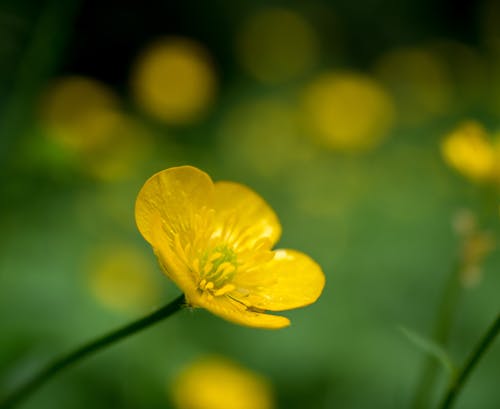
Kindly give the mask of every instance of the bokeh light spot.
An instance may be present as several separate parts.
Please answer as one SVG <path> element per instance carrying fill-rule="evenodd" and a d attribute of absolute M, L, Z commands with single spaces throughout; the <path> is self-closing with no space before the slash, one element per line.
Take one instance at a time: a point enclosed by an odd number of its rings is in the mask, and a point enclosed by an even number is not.
<path fill-rule="evenodd" d="M 106 85 L 90 78 L 74 76 L 60 78 L 47 88 L 40 100 L 39 119 L 44 132 L 53 145 L 61 149 L 72 166 L 79 167 L 82 172 L 95 178 L 108 181 L 122 179 L 134 174 L 151 149 L 150 133 L 133 118 L 121 111 L 118 97 Z"/>
<path fill-rule="evenodd" d="M 319 139 L 322 143 L 330 148 L 345 151 L 362 151 L 376 147 L 387 135 L 393 124 L 394 118 L 394 106 L 390 96 L 381 85 L 369 77 L 359 74 L 330 72 L 317 77 L 312 83 L 307 86 L 303 94 L 302 105 L 305 125 L 310 133 Z"/>
<path fill-rule="evenodd" d="M 68 76 L 56 80 L 48 86 L 41 98 L 39 114 L 42 126 L 47 130 L 48 135 L 65 148 L 78 151 L 91 151 L 99 148 L 99 146 L 106 143 L 111 130 L 115 127 L 118 120 L 116 113 L 119 107 L 119 99 L 106 85 L 90 78 L 78 76 Z"/>
<path fill-rule="evenodd" d="M 495 166 L 495 152 L 488 135 L 483 126 L 477 122 L 473 121 L 468 121 L 461 124 L 454 130 L 445 137 L 441 145 L 441 150 L 445 161 L 453 168 L 465 176 L 475 181 L 483 181 L 489 179 L 492 175 L 493 170 Z"/>
<path fill-rule="evenodd" d="M 270 409 L 274 407 L 270 385 L 264 378 L 224 358 L 216 357 L 207 357 L 193 363 L 182 371 L 171 388 L 172 399 L 177 409 Z"/>
<path fill-rule="evenodd" d="M 110 309 L 125 312 L 154 307 L 158 303 L 160 296 L 157 284 L 154 278 L 154 270 L 149 258 L 132 246 L 116 246 L 110 247 L 105 254 L 100 254 L 93 257 L 89 267 L 88 283 L 92 293 L 100 303 Z"/>
<path fill-rule="evenodd" d="M 201 45 L 192 40 L 184 38 L 166 38 L 153 43 L 139 56 L 132 73 L 131 84 L 133 95 L 138 105 L 148 114 L 168 124 L 178 125 L 190 123 L 199 120 L 207 111 L 214 102 L 216 90 L 216 78 L 209 54 Z"/>

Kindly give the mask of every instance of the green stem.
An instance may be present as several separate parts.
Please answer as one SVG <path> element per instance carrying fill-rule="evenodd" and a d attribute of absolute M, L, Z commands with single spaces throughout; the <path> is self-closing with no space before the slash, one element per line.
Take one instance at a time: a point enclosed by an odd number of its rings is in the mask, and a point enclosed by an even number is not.
<path fill-rule="evenodd" d="M 437 314 L 437 318 L 434 326 L 432 340 L 442 347 L 446 346 L 449 339 L 454 313 L 460 297 L 460 290 L 459 273 L 461 266 L 459 262 L 450 273 L 449 277 L 445 286 Z M 429 400 L 435 384 L 438 373 L 439 365 L 434 356 L 428 355 L 424 363 L 424 366 L 420 377 L 417 386 L 413 404 L 413 409 L 421 409 L 429 407 Z"/>
<path fill-rule="evenodd" d="M 495 320 L 473 350 L 463 367 L 450 384 L 439 408 L 442 409 L 450 409 L 469 376 L 481 358 L 489 348 L 500 331 L 500 314 L 498 314 Z"/>
<path fill-rule="evenodd" d="M 56 359 L 43 368 L 30 379 L 20 386 L 0 402 L 0 409 L 12 408 L 59 372 L 92 354 L 143 329 L 148 327 L 170 316 L 181 309 L 185 304 L 185 297 L 183 294 L 170 303 L 150 314 L 127 325 L 94 340 L 61 357 Z"/>

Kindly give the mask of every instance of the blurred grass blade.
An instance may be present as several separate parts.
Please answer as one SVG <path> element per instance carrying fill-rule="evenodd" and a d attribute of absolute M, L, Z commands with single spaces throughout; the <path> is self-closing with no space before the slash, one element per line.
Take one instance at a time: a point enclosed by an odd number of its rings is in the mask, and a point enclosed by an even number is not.
<path fill-rule="evenodd" d="M 455 372 L 456 368 L 453 362 L 446 351 L 438 344 L 432 340 L 421 335 L 414 331 L 404 327 L 400 326 L 398 328 L 403 335 L 415 346 L 427 354 L 433 357 L 444 367 L 448 374 L 452 374 Z"/>
<path fill-rule="evenodd" d="M 79 8 L 80 0 L 70 0 L 66 1 L 50 0 L 38 8 L 38 16 L 33 21 L 29 15 L 28 8 L 20 2 L 19 9 L 14 15 L 28 25 L 27 33 L 29 37 L 25 45 L 24 42 L 15 43 L 15 47 L 24 47 L 18 60 L 13 66 L 14 73 L 2 73 L 0 80 L 0 89 L 5 95 L 0 96 L 0 160 L 8 158 L 12 151 L 14 145 L 32 121 L 33 113 L 35 109 L 36 99 L 45 83 L 58 68 L 65 48 L 70 38 L 76 13 Z M 3 8 L 0 8 L 0 13 L 4 12 Z"/>

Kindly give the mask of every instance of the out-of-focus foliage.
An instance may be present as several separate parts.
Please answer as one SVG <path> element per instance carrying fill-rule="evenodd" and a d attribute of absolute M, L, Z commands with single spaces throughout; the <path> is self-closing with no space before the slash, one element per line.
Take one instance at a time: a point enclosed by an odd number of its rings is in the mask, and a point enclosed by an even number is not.
<path fill-rule="evenodd" d="M 442 116 L 449 112 L 451 104 L 451 86 L 450 79 L 444 65 L 437 56 L 426 50 L 405 48 L 393 50 L 381 56 L 376 64 L 375 71 L 379 78 L 390 87 L 395 96 L 400 117 L 402 121 L 415 124 L 436 116 Z"/>
<path fill-rule="evenodd" d="M 297 78 L 315 66 L 319 58 L 319 41 L 313 26 L 301 15 L 289 9 L 267 8 L 251 14 L 243 23 L 237 36 L 236 51 L 242 66 L 253 78 L 265 83 L 276 83 L 285 82 Z"/>
<path fill-rule="evenodd" d="M 217 131 L 219 154 L 224 162 L 230 166 L 238 165 L 246 167 L 248 171 L 263 176 L 279 177 L 279 175 L 286 176 L 292 163 L 297 167 L 311 161 L 317 149 L 305 137 L 301 129 L 299 107 L 282 98 L 264 97 L 255 99 L 250 99 L 231 107 L 224 114 Z"/>

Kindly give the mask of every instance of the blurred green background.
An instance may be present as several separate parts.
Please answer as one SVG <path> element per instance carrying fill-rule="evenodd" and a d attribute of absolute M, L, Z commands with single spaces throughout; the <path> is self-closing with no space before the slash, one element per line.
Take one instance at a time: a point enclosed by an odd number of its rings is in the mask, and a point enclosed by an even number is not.
<path fill-rule="evenodd" d="M 205 354 L 220 354 L 267 378 L 272 384 L 276 408 L 411 408 L 427 354 L 402 332 L 401 327 L 430 338 L 440 300 L 454 266 L 460 265 L 458 298 L 451 301 L 450 337 L 445 348 L 459 365 L 498 311 L 500 288 L 500 255 L 493 245 L 499 233 L 498 182 L 470 180 L 445 164 L 440 148 L 443 138 L 463 120 L 477 120 L 494 136 L 500 114 L 500 8 L 495 1 L 305 1 L 52 1 L 0 1 L 0 355 L 0 395 L 11 389 L 53 356 L 161 306 L 180 293 L 162 274 L 151 251 L 134 226 L 134 197 L 148 177 L 159 170 L 183 164 L 198 166 L 217 180 L 232 180 L 249 185 L 268 201 L 280 217 L 284 232 L 278 247 L 301 249 L 321 264 L 328 280 L 321 299 L 310 307 L 287 313 L 293 326 L 274 332 L 236 326 L 200 310 L 184 312 L 107 350 L 55 378 L 24 403 L 22 408 L 174 408 L 169 390 L 180 369 Z M 500 346 L 497 342 L 477 368 L 456 404 L 456 408 L 500 408 L 499 378 Z M 434 407 L 446 383 L 446 372 L 439 366 L 436 384 L 425 407 Z M 478 241 L 480 255 L 467 260 L 468 248 Z"/>

